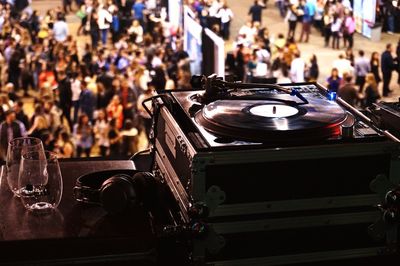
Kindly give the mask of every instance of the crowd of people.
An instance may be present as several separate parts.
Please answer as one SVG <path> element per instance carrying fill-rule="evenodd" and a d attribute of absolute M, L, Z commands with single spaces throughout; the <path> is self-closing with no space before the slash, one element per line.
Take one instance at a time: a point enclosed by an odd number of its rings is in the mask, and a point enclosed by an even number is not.
<path fill-rule="evenodd" d="M 0 158 L 5 159 L 8 143 L 13 137 L 30 136 L 41 138 L 46 149 L 56 151 L 60 157 L 90 156 L 94 155 L 111 156 L 128 156 L 145 147 L 151 124 L 151 119 L 142 104 L 144 100 L 154 95 L 156 91 L 178 88 L 190 88 L 190 72 L 188 54 L 184 51 L 179 30 L 170 24 L 166 18 L 166 9 L 160 1 L 151 0 L 121 1 L 113 1 L 89 0 L 72 2 L 64 0 L 60 6 L 40 15 L 27 4 L 22 7 L 2 2 L 0 6 L 0 80 L 1 84 L 0 103 Z M 66 21 L 67 14 L 81 18 L 81 25 L 77 32 L 71 32 Z"/>
<path fill-rule="evenodd" d="M 386 50 L 373 52 L 371 55 L 367 55 L 364 50 L 353 51 L 355 24 L 350 1 L 304 0 L 276 1 L 281 15 L 288 23 L 286 36 L 283 32 L 275 36 L 271 36 L 267 27 L 263 26 L 260 14 L 266 6 L 261 2 L 256 0 L 249 10 L 249 20 L 240 28 L 237 38 L 234 43 L 235 50 L 228 55 L 226 62 L 229 70 L 237 76 L 239 80 L 256 82 L 285 83 L 311 81 L 321 81 L 317 55 L 313 54 L 306 60 L 302 57 L 298 42 L 308 42 L 310 38 L 310 29 L 319 30 L 324 37 L 326 47 L 330 46 L 334 49 L 344 49 L 337 59 L 331 63 L 332 74 L 326 79 L 325 84 L 330 90 L 339 94 L 355 106 L 363 108 L 375 102 L 382 96 L 388 96 L 393 91 L 389 88 L 393 71 L 400 72 L 400 39 L 396 48 L 394 44 L 388 44 Z M 380 81 L 383 83 L 382 95 L 378 89 Z M 296 29 L 301 25 L 301 32 L 296 33 Z M 323 67 L 330 67 L 326 63 Z M 258 13 L 254 16 L 255 9 Z"/>

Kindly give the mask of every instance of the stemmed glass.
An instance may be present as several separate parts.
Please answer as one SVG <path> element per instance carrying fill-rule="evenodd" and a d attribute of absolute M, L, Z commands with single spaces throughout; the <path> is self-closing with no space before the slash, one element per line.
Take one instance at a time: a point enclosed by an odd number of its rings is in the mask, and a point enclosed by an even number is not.
<path fill-rule="evenodd" d="M 41 153 L 44 157 L 44 149 L 42 141 L 40 139 L 31 137 L 22 137 L 20 138 L 16 138 L 10 141 L 8 145 L 6 161 L 6 171 L 7 181 L 11 191 L 13 192 L 15 196 L 19 197 L 18 182 L 20 166 L 22 155 L 28 152 L 36 152 Z"/>
<path fill-rule="evenodd" d="M 60 168 L 56 154 L 52 152 L 46 151 L 43 153 L 34 151 L 23 154 L 22 157 L 19 174 L 18 184 L 19 194 L 23 205 L 29 210 L 39 213 L 46 213 L 56 208 L 59 204 L 61 200 L 63 189 L 63 183 Z"/>

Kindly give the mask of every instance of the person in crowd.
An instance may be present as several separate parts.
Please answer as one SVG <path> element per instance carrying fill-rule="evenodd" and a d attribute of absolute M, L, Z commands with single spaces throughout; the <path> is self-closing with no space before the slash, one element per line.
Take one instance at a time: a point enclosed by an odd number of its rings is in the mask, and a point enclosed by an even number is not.
<path fill-rule="evenodd" d="M 333 68 L 331 72 L 331 74 L 329 78 L 328 76 L 327 83 L 327 87 L 329 91 L 334 92 L 338 92 L 340 86 L 342 81 L 342 79 L 339 75 L 339 72 L 337 68 Z"/>
<path fill-rule="evenodd" d="M 72 122 L 75 124 L 77 122 L 79 110 L 79 100 L 81 92 L 81 81 L 77 72 L 73 72 L 75 73 L 71 73 L 71 80 L 70 80 L 72 96 L 71 97 L 71 104 L 73 108 L 73 115 Z"/>
<path fill-rule="evenodd" d="M 63 14 L 59 13 L 57 16 L 57 20 L 54 24 L 53 27 L 53 31 L 54 37 L 56 41 L 62 43 L 66 40 L 69 33 L 68 26 L 65 20 L 65 18 Z"/>
<path fill-rule="evenodd" d="M 108 10 L 107 11 L 107 6 L 103 5 L 100 5 L 99 8 L 97 16 L 98 16 L 97 20 L 99 31 L 100 29 L 101 35 L 101 41 L 104 46 L 107 42 L 107 39 L 108 33 L 110 29 L 110 26 L 112 22 L 112 16 Z"/>
<path fill-rule="evenodd" d="M 8 147 L 8 143 L 14 138 L 26 136 L 26 129 L 23 123 L 19 121 L 16 119 L 16 115 L 14 111 L 10 109 L 10 110 L 6 111 L 5 114 L 5 119 L 4 121 L 0 123 L 0 155 L 3 160 L 5 160 L 7 152 Z"/>
<path fill-rule="evenodd" d="M 291 63 L 290 74 L 291 74 L 291 78 L 293 82 L 303 82 L 305 81 L 304 76 L 305 66 L 305 62 L 301 57 L 300 51 L 296 51 L 294 54 L 295 57 Z"/>
<path fill-rule="evenodd" d="M 343 77 L 345 73 L 350 74 L 352 74 L 354 69 L 351 64 L 351 62 L 349 59 L 348 60 L 344 54 L 340 54 L 338 58 L 339 59 L 334 60 L 333 63 L 333 68 L 335 68 L 338 70 L 338 74 L 341 78 Z"/>
<path fill-rule="evenodd" d="M 392 92 L 389 87 L 391 80 L 392 76 L 392 72 L 396 69 L 396 67 L 394 59 L 392 55 L 393 50 L 392 43 L 391 45 L 390 43 L 386 45 L 386 50 L 382 53 L 381 58 L 381 68 L 383 79 L 383 96 L 388 96 L 390 92 Z"/>
<path fill-rule="evenodd" d="M 72 96 L 71 82 L 70 81 L 63 69 L 63 71 L 58 71 L 58 84 L 57 91 L 59 98 L 59 106 L 62 111 L 62 113 L 60 118 L 61 122 L 62 120 L 64 117 L 67 121 L 70 128 L 71 130 L 73 126 L 71 118 Z"/>
<path fill-rule="evenodd" d="M 310 59 L 310 62 L 308 66 L 307 67 L 307 71 L 306 71 L 308 74 L 306 76 L 307 81 L 314 82 L 315 82 L 318 80 L 319 74 L 319 68 L 316 55 L 314 54 L 313 54 Z"/>
<path fill-rule="evenodd" d="M 116 119 L 114 118 L 112 119 L 111 119 L 109 124 L 110 128 L 108 134 L 109 141 L 110 145 L 110 157 L 116 157 L 120 156 L 120 144 L 121 136 L 119 131 L 116 125 Z"/>
<path fill-rule="evenodd" d="M 332 26 L 333 19 L 331 16 L 330 12 L 329 5 L 325 5 L 324 9 L 323 18 L 323 31 L 325 47 L 328 47 L 329 45 L 330 38 L 332 34 L 331 28 Z"/>
<path fill-rule="evenodd" d="M 338 92 L 338 96 L 342 98 L 345 101 L 354 107 L 356 107 L 356 103 L 357 104 L 361 98 L 361 97 L 355 85 L 352 81 L 353 78 L 352 75 L 346 75 L 344 79 L 344 83 L 341 87 L 340 85 Z"/>
<path fill-rule="evenodd" d="M 295 5 L 294 4 L 290 4 L 287 10 L 287 13 L 285 19 L 288 23 L 288 29 L 287 38 L 295 38 L 295 34 L 297 23 L 297 9 Z"/>
<path fill-rule="evenodd" d="M 332 46 L 332 49 L 339 49 L 340 43 L 341 33 L 342 21 L 340 17 L 336 12 L 333 17 L 333 19 L 331 25 Z"/>
<path fill-rule="evenodd" d="M 216 16 L 220 18 L 221 20 L 222 31 L 224 40 L 229 40 L 230 34 L 230 23 L 234 16 L 233 12 L 232 11 L 228 6 L 226 1 L 225 1 L 222 7 L 223 8 L 220 8 Z"/>
<path fill-rule="evenodd" d="M 376 83 L 374 75 L 372 73 L 368 73 L 366 77 L 365 98 L 365 106 L 368 107 L 377 102 L 377 101 L 380 97 L 380 95 L 378 89 L 377 83 Z"/>
<path fill-rule="evenodd" d="M 86 77 L 81 87 L 81 93 L 79 99 L 79 106 L 80 112 L 85 114 L 89 117 L 89 121 L 93 119 L 93 115 L 95 104 L 95 97 L 92 91 L 88 89 L 88 85 L 91 79 L 87 77 Z"/>
<path fill-rule="evenodd" d="M 306 0 L 306 1 L 304 5 L 302 21 L 302 28 L 300 38 L 299 37 L 299 42 L 303 42 L 303 36 L 305 36 L 305 37 L 304 41 L 307 43 L 309 39 L 309 36 L 311 32 L 311 26 L 313 23 L 313 19 L 315 14 L 316 8 L 315 2 L 312 0 Z"/>
<path fill-rule="evenodd" d="M 344 46 L 349 48 L 353 48 L 354 40 L 353 41 L 353 36 L 355 31 L 356 25 L 355 19 L 352 11 L 349 11 L 349 12 L 344 21 L 343 30 L 343 34 Z M 348 47 L 347 45 L 348 43 Z"/>
<path fill-rule="evenodd" d="M 251 23 L 258 22 L 261 24 L 262 20 L 262 10 L 266 8 L 266 6 L 260 4 L 258 0 L 254 0 L 254 4 L 250 7 L 248 14 L 249 15 L 251 16 Z"/>
<path fill-rule="evenodd" d="M 110 119 L 115 119 L 116 121 L 116 126 L 119 130 L 120 129 L 123 127 L 124 114 L 123 113 L 123 107 L 120 101 L 120 99 L 119 95 L 114 95 L 111 101 L 107 107 L 107 112 L 109 120 Z"/>
<path fill-rule="evenodd" d="M 380 69 L 380 57 L 378 52 L 374 51 L 371 55 L 370 64 L 370 69 L 373 74 L 375 78 L 376 83 L 378 84 L 381 82 Z"/>
<path fill-rule="evenodd" d="M 78 123 L 74 125 L 73 131 L 73 135 L 77 148 L 77 157 L 81 157 L 83 153 L 87 156 L 85 157 L 90 157 L 91 153 L 91 149 L 93 145 L 93 129 L 89 119 L 89 116 L 86 114 L 81 114 L 78 119 Z"/>
<path fill-rule="evenodd" d="M 30 128 L 29 118 L 28 117 L 25 113 L 23 109 L 24 103 L 20 100 L 18 100 L 18 101 L 14 103 L 13 110 L 15 111 L 16 119 L 20 121 L 24 124 L 25 128 Z"/>
<path fill-rule="evenodd" d="M 61 131 L 56 142 L 57 152 L 58 156 L 60 156 L 62 158 L 71 158 L 75 156 L 75 146 L 71 138 L 70 134 L 66 131 Z"/>
<path fill-rule="evenodd" d="M 108 150 L 110 145 L 108 136 L 109 132 L 109 124 L 107 120 L 106 111 L 102 109 L 98 111 L 97 116 L 93 129 L 95 137 L 96 142 L 100 149 L 100 153 L 102 157 L 106 157 L 108 154 Z"/>
<path fill-rule="evenodd" d="M 397 66 L 398 78 L 398 83 L 400 86 L 400 38 L 399 38 L 396 49 Z M 400 6 L 400 1 L 399 3 L 399 8 Z"/>
<path fill-rule="evenodd" d="M 138 136 L 139 132 L 137 128 L 135 127 L 133 121 L 130 119 L 126 119 L 124 129 L 120 132 L 121 138 L 121 155 L 125 157 L 127 157 L 131 156 L 137 152 L 138 150 Z"/>
<path fill-rule="evenodd" d="M 371 72 L 371 66 L 369 61 L 365 56 L 365 54 L 363 50 L 359 50 L 359 57 L 355 59 L 355 64 L 354 68 L 355 68 L 356 81 L 356 85 L 360 86 L 359 87 L 359 92 L 362 92 L 365 82 L 365 78 L 367 74 L 367 73 Z"/>

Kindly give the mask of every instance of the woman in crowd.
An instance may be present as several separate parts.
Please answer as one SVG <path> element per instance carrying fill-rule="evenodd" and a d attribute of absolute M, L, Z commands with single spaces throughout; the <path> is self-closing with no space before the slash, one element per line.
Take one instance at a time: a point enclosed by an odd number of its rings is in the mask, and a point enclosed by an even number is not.
<path fill-rule="evenodd" d="M 374 75 L 375 81 L 378 85 L 381 81 L 380 70 L 380 56 L 378 52 L 374 51 L 371 56 L 370 65 L 371 73 Z"/>
<path fill-rule="evenodd" d="M 85 114 L 81 114 L 78 119 L 78 123 L 74 125 L 73 131 L 73 135 L 77 148 L 77 157 L 81 157 L 83 153 L 87 156 L 85 157 L 90 157 L 91 149 L 94 143 L 93 142 L 93 129 L 88 116 Z"/>
<path fill-rule="evenodd" d="M 332 92 L 337 92 L 341 84 L 342 79 L 339 77 L 339 73 L 337 68 L 333 68 L 331 72 L 331 74 L 329 78 L 328 76 L 327 83 L 327 88 Z"/>
<path fill-rule="evenodd" d="M 100 149 L 100 153 L 102 157 L 104 157 L 108 154 L 108 150 L 110 145 L 108 137 L 109 129 L 109 125 L 107 120 L 106 113 L 104 109 L 100 109 L 97 114 L 97 118 L 94 125 L 93 129 L 95 136 L 95 138 L 96 142 Z"/>
<path fill-rule="evenodd" d="M 380 97 L 379 91 L 378 90 L 378 86 L 373 73 L 369 73 L 366 75 L 365 94 L 365 106 L 368 107 L 377 102 L 377 101 Z"/>

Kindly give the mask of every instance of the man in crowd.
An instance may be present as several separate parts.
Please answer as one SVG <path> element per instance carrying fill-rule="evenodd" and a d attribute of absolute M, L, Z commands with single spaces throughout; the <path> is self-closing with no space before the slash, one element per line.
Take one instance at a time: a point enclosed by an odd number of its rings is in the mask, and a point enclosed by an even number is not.
<path fill-rule="evenodd" d="M 386 46 L 386 50 L 382 53 L 381 58 L 381 69 L 383 77 L 383 96 L 388 96 L 391 91 L 389 87 L 392 75 L 392 71 L 396 69 L 396 67 L 392 53 L 393 51 L 392 44 L 387 44 Z"/>
<path fill-rule="evenodd" d="M 255 0 L 253 6 L 250 7 L 248 14 L 251 15 L 252 21 L 252 23 L 257 22 L 259 22 L 261 25 L 262 17 L 262 10 L 266 8 L 265 6 L 260 5 L 259 1 L 257 0 Z"/>
<path fill-rule="evenodd" d="M 16 117 L 15 111 L 11 110 L 8 110 L 5 114 L 5 121 L 3 121 L 0 125 L 0 158 L 5 159 L 9 142 L 14 138 L 26 136 L 26 129 L 23 123 L 17 120 Z"/>
<path fill-rule="evenodd" d="M 350 75 L 346 75 L 344 79 L 345 81 L 343 85 L 343 86 L 340 87 L 338 91 L 338 96 L 348 103 L 353 106 L 356 106 L 357 102 L 361 99 L 355 85 L 352 81 L 352 76 Z"/>
<path fill-rule="evenodd" d="M 370 65 L 370 61 L 364 56 L 365 54 L 363 50 L 360 50 L 358 54 L 359 54 L 359 57 L 356 58 L 354 63 L 356 79 L 356 85 L 360 86 L 359 87 L 359 92 L 362 92 L 363 88 L 364 88 L 365 80 L 366 75 L 371 71 Z"/>

